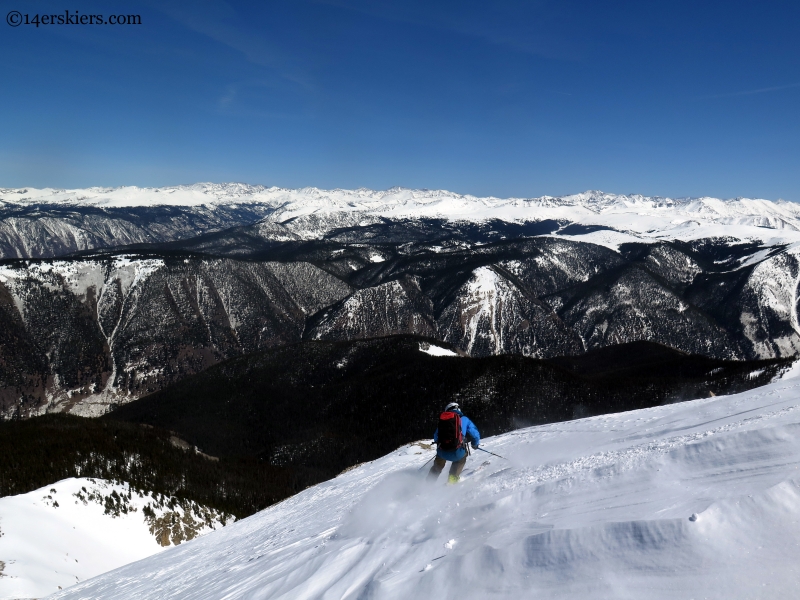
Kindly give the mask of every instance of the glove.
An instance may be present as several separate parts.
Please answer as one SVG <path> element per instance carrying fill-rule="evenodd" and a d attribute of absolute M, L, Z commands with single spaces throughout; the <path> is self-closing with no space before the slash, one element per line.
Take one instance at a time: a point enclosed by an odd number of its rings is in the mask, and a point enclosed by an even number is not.
<path fill-rule="evenodd" d="M 478 443 L 472 442 L 471 441 L 471 445 L 473 449 L 478 449 L 479 445 Z"/>

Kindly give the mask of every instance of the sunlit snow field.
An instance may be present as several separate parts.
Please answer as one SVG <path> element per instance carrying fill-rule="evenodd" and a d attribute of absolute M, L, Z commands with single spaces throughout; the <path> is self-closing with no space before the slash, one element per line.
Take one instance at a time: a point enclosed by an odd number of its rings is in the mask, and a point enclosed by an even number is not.
<path fill-rule="evenodd" d="M 493 598 L 791 598 L 800 595 L 800 371 L 797 367 L 777 382 L 746 393 L 524 429 L 484 440 L 484 448 L 508 457 L 505 461 L 477 451 L 469 460 L 466 480 L 457 486 L 427 485 L 420 468 L 433 452 L 414 444 L 313 488 L 225 529 L 59 592 L 54 598 L 324 598 L 328 599 Z"/>
<path fill-rule="evenodd" d="M 185 513 L 183 506 L 169 506 L 167 497 L 139 492 L 125 484 L 90 478 L 69 478 L 28 493 L 0 498 L 0 599 L 38 598 L 120 566 L 164 551 L 144 517 L 145 506 L 162 526 L 157 528 L 162 534 L 164 521 L 172 515 L 183 517 Z M 204 522 L 196 512 L 193 518 L 182 519 L 178 527 L 171 526 L 169 531 L 185 539 L 187 528 L 193 529 L 192 535 L 202 535 L 223 526 L 217 513 L 212 514 L 210 522 Z M 165 543 L 172 543 L 169 534 Z"/>
<path fill-rule="evenodd" d="M 70 478 L 29 493 L 0 499 L 0 561 L 4 562 L 3 575 L 0 579 L 0 599 L 38 597 L 125 564 L 151 555 L 163 550 L 143 521 L 141 509 L 150 497 L 143 499 L 133 493 L 130 504 L 136 511 L 113 518 L 105 513 L 101 502 L 81 502 L 75 494 L 82 494 L 84 499 L 89 493 L 98 492 L 105 495 L 115 491 L 120 494 L 127 494 L 128 486 L 83 478 Z"/>

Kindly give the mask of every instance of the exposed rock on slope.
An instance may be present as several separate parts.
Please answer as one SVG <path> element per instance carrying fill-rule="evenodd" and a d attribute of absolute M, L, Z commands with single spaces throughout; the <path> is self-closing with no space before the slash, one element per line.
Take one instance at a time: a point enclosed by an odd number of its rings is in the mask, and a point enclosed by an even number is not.
<path fill-rule="evenodd" d="M 415 334 L 423 336 L 435 336 L 436 328 L 433 318 L 433 305 L 430 299 L 423 294 L 415 278 L 406 276 L 398 280 L 395 280 L 356 292 L 336 306 L 325 312 L 320 321 L 309 330 L 307 337 L 311 339 L 359 339 L 399 334 Z"/>
<path fill-rule="evenodd" d="M 583 348 L 575 332 L 567 327 L 549 307 L 534 297 L 526 297 L 523 291 L 490 267 L 480 267 L 474 271 L 471 279 L 459 289 L 454 300 L 444 310 L 437 321 L 439 338 L 449 342 L 473 356 L 483 356 L 512 353 L 541 358 L 582 352 Z"/>
<path fill-rule="evenodd" d="M 737 299 L 739 305 L 745 307 L 739 318 L 749 352 L 762 356 L 785 356 L 796 355 L 800 349 L 800 324 L 798 324 L 798 285 L 800 285 L 800 249 L 796 248 L 768 258 L 756 266 L 746 281 Z"/>
<path fill-rule="evenodd" d="M 7 327 L 2 331 L 7 341 L 0 351 L 5 364 L 1 371 L 3 412 L 15 411 L 23 414 L 48 408 L 75 409 L 81 413 L 104 412 L 108 404 L 127 401 L 157 389 L 185 375 L 202 370 L 224 358 L 301 339 L 307 315 L 346 296 L 352 287 L 308 263 L 259 263 L 224 260 L 142 259 L 115 257 L 102 260 L 43 262 L 4 268 L 0 274 L 0 310 Z"/>
<path fill-rule="evenodd" d="M 559 312 L 566 323 L 581 336 L 587 349 L 602 347 L 637 340 L 655 341 L 691 352 L 724 358 L 738 358 L 744 354 L 728 333 L 661 283 L 648 271 L 635 267 L 625 267 L 612 275 L 593 282 L 578 294 L 573 290 Z"/>
<path fill-rule="evenodd" d="M 60 256 L 80 251 L 143 243 L 167 242 L 196 236 L 200 233 L 253 223 L 273 210 L 264 205 L 179 207 L 173 206 L 111 208 L 76 205 L 66 206 L 47 204 L 38 204 L 31 206 L 14 206 L 0 201 L 0 258 L 32 258 Z"/>

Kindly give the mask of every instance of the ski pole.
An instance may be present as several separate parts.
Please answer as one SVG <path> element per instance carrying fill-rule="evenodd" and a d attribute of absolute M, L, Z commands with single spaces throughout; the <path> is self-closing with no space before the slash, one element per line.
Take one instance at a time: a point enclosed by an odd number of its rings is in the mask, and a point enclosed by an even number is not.
<path fill-rule="evenodd" d="M 421 470 L 425 468 L 426 465 L 436 458 L 436 455 L 434 455 L 434 456 L 421 466 L 419 470 L 421 471 Z"/>
<path fill-rule="evenodd" d="M 508 459 L 495 453 L 485 450 L 482 448 L 479 447 L 476 449 L 490 454 L 498 457 L 505 460 L 509 460 Z"/>

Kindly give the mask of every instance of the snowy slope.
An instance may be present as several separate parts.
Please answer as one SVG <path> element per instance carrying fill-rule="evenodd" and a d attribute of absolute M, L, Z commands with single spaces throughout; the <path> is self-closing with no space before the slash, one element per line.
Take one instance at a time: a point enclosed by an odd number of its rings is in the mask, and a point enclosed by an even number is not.
<path fill-rule="evenodd" d="M 470 459 L 466 480 L 457 486 L 427 485 L 419 469 L 433 453 L 420 442 L 347 472 L 223 530 L 59 592 L 53 598 L 278 598 L 287 599 L 532 598 L 791 598 L 800 595 L 800 369 L 796 368 L 781 380 L 746 393 L 524 429 L 484 440 L 484 447 L 507 457 L 505 461 L 479 452 Z"/>
<path fill-rule="evenodd" d="M 222 526 L 219 513 L 198 507 L 198 511 L 187 511 L 180 505 L 168 506 L 149 494 L 140 494 L 126 485 L 85 478 L 70 478 L 23 495 L 0 498 L 0 599 L 40 597 L 120 566 L 160 552 L 165 547 L 206 533 Z"/>

